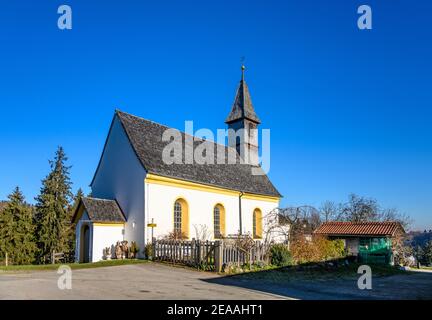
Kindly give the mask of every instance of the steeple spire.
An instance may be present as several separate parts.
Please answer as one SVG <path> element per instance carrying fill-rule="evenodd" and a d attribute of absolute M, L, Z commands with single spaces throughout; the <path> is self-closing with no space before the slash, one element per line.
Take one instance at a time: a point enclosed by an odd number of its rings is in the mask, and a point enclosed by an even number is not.
<path fill-rule="evenodd" d="M 257 128 L 260 123 L 259 119 L 255 112 L 251 99 L 248 87 L 245 81 L 245 67 L 243 64 L 241 68 L 242 73 L 240 82 L 232 109 L 228 117 L 225 122 L 228 126 L 228 142 L 229 146 L 236 149 L 241 158 L 245 163 L 257 166 L 259 162 L 259 157 L 258 153 L 259 149 Z"/>
<path fill-rule="evenodd" d="M 241 120 L 247 119 L 257 124 L 261 123 L 259 119 L 255 112 L 250 95 L 248 87 L 245 81 L 245 71 L 246 69 L 244 65 L 242 65 L 241 70 L 242 70 L 242 74 L 239 86 L 237 90 L 235 100 L 230 113 L 225 122 L 228 124 L 236 121 Z"/>

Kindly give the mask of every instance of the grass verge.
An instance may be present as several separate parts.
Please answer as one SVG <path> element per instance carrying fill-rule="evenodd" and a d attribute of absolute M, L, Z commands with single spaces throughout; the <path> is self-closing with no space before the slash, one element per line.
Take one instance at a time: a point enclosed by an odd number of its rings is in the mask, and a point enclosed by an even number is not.
<path fill-rule="evenodd" d="M 432 272 L 432 267 L 425 266 L 421 266 L 420 268 L 415 267 L 411 267 L 411 269 L 416 270 L 431 270 Z"/>
<path fill-rule="evenodd" d="M 249 280 L 259 280 L 273 282 L 287 282 L 301 280 L 324 281 L 345 278 L 357 278 L 360 276 L 357 272 L 358 268 L 361 264 L 353 263 L 347 266 L 342 266 L 334 268 L 328 268 L 305 265 L 300 265 L 287 267 L 271 268 L 260 271 L 253 271 L 242 273 L 229 275 L 229 276 L 240 279 Z M 401 270 L 397 267 L 382 265 L 376 265 L 370 264 L 373 277 L 382 277 L 401 274 L 406 275 L 412 274 L 412 273 Z"/>
<path fill-rule="evenodd" d="M 126 259 L 124 260 L 116 260 L 102 261 L 94 263 L 86 263 L 81 264 L 75 263 L 66 264 L 62 264 L 32 265 L 18 265 L 4 266 L 0 266 L 0 271 L 9 272 L 20 272 L 43 271 L 56 270 L 62 265 L 66 265 L 74 269 L 86 269 L 95 268 L 116 266 L 125 265 L 140 264 L 147 263 L 149 260 L 132 260 Z"/>

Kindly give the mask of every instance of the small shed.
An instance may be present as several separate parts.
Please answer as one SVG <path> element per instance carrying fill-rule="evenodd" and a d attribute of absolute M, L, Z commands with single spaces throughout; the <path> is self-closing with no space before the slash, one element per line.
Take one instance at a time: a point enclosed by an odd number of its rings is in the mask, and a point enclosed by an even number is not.
<path fill-rule="evenodd" d="M 357 257 L 359 262 L 368 263 L 380 263 L 393 264 L 393 249 L 392 244 L 395 238 L 405 233 L 401 223 L 392 221 L 380 222 L 344 222 L 336 221 L 323 223 L 319 228 L 315 230 L 314 234 L 326 236 L 330 239 L 340 239 L 344 240 L 346 249 L 349 255 Z"/>

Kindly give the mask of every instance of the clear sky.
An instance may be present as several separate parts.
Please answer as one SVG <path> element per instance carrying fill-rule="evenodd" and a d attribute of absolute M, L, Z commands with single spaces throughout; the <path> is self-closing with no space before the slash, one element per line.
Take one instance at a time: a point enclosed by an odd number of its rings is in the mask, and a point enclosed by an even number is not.
<path fill-rule="evenodd" d="M 282 206 L 308 204 L 318 206 L 323 200 L 345 201 L 349 192 L 376 198 L 383 206 L 397 208 L 415 218 L 414 227 L 432 228 L 432 38 L 432 1 L 387 0 L 333 1 L 220 1 L 22 1 L 1 1 L 0 9 L 0 199 L 4 199 L 16 185 L 20 186 L 31 203 L 38 192 L 43 178 L 49 172 L 48 159 L 52 158 L 57 146 L 62 145 L 69 156 L 74 190 L 82 186 L 86 192 L 97 165 L 115 108 L 183 130 L 185 120 L 193 120 L 196 128 L 224 128 L 224 119 L 229 113 L 240 77 L 240 58 L 245 55 L 246 77 L 257 113 L 262 121 L 262 128 L 271 128 L 271 168 L 269 176 L 284 197 Z M 71 5 L 73 12 L 73 30 L 63 32 L 57 28 L 57 7 L 62 4 Z M 370 4 L 373 15 L 373 30 L 357 29 L 357 8 L 362 4 Z"/>

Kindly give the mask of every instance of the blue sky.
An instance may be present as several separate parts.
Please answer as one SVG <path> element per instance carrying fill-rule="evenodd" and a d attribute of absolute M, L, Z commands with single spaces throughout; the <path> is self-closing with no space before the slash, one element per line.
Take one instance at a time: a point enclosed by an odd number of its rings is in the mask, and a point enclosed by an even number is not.
<path fill-rule="evenodd" d="M 70 159 L 74 188 L 83 187 L 86 191 L 98 162 L 115 108 L 181 129 L 185 120 L 193 120 L 195 128 L 224 128 L 224 120 L 230 109 L 240 77 L 240 58 L 245 55 L 246 75 L 256 110 L 262 121 L 262 128 L 271 128 L 271 179 L 284 197 L 282 205 L 320 204 L 324 200 L 345 201 L 349 192 L 376 198 L 384 207 L 395 207 L 415 218 L 414 227 L 432 228 L 432 128 L 430 124 L 432 117 L 432 29 L 430 22 L 431 2 L 402 0 L 328 1 L 202 1 L 2 1 L 0 7 L 0 199 L 4 199 L 17 184 L 22 188 L 28 200 L 32 201 L 49 169 L 48 162 L 59 144 L 64 147 Z M 71 5 L 73 12 L 73 30 L 63 32 L 57 28 L 57 7 L 62 4 Z M 373 14 L 373 31 L 357 29 L 357 8 L 362 4 L 370 4 Z"/>

